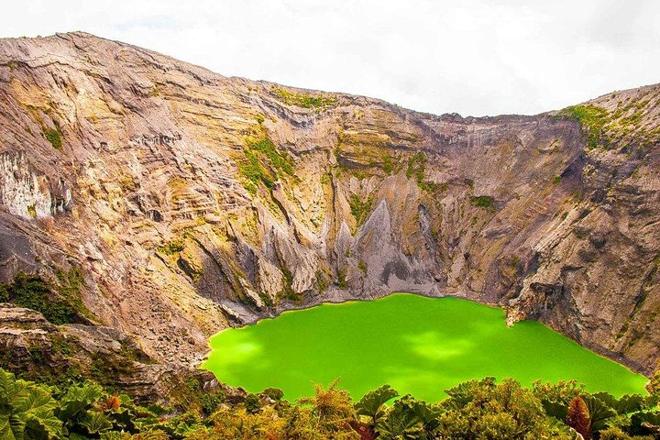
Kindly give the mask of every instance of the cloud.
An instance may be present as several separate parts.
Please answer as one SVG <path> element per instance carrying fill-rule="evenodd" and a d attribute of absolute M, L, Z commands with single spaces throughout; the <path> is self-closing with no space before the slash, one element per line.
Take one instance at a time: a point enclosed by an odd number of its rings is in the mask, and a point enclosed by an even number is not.
<path fill-rule="evenodd" d="M 329 2 L 318 0 L 238 0 L 182 2 L 178 0 L 22 1 L 4 0 L 0 26 L 2 36 L 32 36 L 80 30 L 152 49 L 208 68 L 224 75 L 268 80 L 294 86 L 375 96 L 409 108 L 436 113 L 457 112 L 463 114 L 536 113 L 583 101 L 616 89 L 628 88 L 660 81 L 660 28 L 657 24 L 660 2 L 653 0 L 612 0 L 504 1 L 468 0 L 461 2 L 423 0 L 411 1 L 362 0 Z"/>

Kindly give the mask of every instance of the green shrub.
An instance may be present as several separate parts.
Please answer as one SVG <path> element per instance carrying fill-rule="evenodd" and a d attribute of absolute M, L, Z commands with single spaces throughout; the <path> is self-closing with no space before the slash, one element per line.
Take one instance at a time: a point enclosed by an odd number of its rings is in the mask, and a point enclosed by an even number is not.
<path fill-rule="evenodd" d="M 329 286 L 329 281 L 324 272 L 320 270 L 317 270 L 315 276 L 315 281 L 316 289 L 318 293 L 324 293 L 327 289 Z"/>
<path fill-rule="evenodd" d="M 396 390 L 392 389 L 390 385 L 383 385 L 377 389 L 366 393 L 355 405 L 356 414 L 370 418 L 371 428 L 374 429 L 378 425 L 387 412 L 386 403 L 400 394 Z"/>
<path fill-rule="evenodd" d="M 337 100 L 336 98 L 323 95 L 315 95 L 307 93 L 302 93 L 290 91 L 283 88 L 275 88 L 274 91 L 277 96 L 280 100 L 288 105 L 292 105 L 305 108 L 314 109 L 322 109 L 336 104 Z"/>
<path fill-rule="evenodd" d="M 80 284 L 70 284 L 65 274 L 58 290 L 38 276 L 18 273 L 12 284 L 3 287 L 7 300 L 19 306 L 35 310 L 43 314 L 48 321 L 54 324 L 60 324 L 80 322 L 88 312 L 82 303 L 79 294 Z"/>
<path fill-rule="evenodd" d="M 373 197 L 369 196 L 366 200 L 362 200 L 358 195 L 352 194 L 348 200 L 352 215 L 355 219 L 358 226 L 362 225 L 362 223 L 366 220 L 372 209 L 373 201 Z"/>
<path fill-rule="evenodd" d="M 185 244 L 183 240 L 173 240 L 159 247 L 158 246 L 158 251 L 166 255 L 173 255 L 177 254 L 181 252 L 185 249 Z"/>
<path fill-rule="evenodd" d="M 430 192 L 434 192 L 438 190 L 444 191 L 448 186 L 445 184 L 439 184 L 425 180 L 425 171 L 427 160 L 426 154 L 422 152 L 418 152 L 409 158 L 406 173 L 407 178 L 414 178 L 419 188 L 424 191 Z"/>
<path fill-rule="evenodd" d="M 246 145 L 244 150 L 245 158 L 238 163 L 238 169 L 239 173 L 243 179 L 244 186 L 252 195 L 256 194 L 258 187 L 260 183 L 269 189 L 273 188 L 275 181 L 285 175 L 293 176 L 295 171 L 294 166 L 294 161 L 287 152 L 279 150 L 262 128 L 258 137 L 250 136 L 246 138 Z"/>
<path fill-rule="evenodd" d="M 627 434 L 617 427 L 610 427 L 600 433 L 600 440 L 631 440 L 634 438 Z"/>
<path fill-rule="evenodd" d="M 289 175 L 293 175 L 294 171 L 293 162 L 290 156 L 285 152 L 280 152 L 270 138 L 266 136 L 259 138 L 249 138 L 247 142 L 249 149 L 255 152 L 261 153 L 267 160 L 271 167 L 278 171 L 284 172 Z"/>
<path fill-rule="evenodd" d="M 425 168 L 427 160 L 426 155 L 422 152 L 416 152 L 413 156 L 409 158 L 407 167 L 406 172 L 406 176 L 410 178 L 414 177 L 418 184 L 424 181 Z"/>
<path fill-rule="evenodd" d="M 80 382 L 62 388 L 46 386 L 18 379 L 12 374 L 0 369 L 0 439 L 48 439 L 129 438 L 130 434 L 153 432 L 159 421 L 155 413 L 146 408 L 136 405 L 129 396 L 111 394 L 95 383 L 89 382 Z M 119 433 L 125 433 L 120 438 Z"/>
<path fill-rule="evenodd" d="M 346 271 L 345 269 L 339 269 L 337 273 L 337 286 L 341 289 L 347 289 L 348 285 L 347 286 Z"/>
<path fill-rule="evenodd" d="M 391 175 L 394 170 L 394 163 L 392 157 L 388 154 L 384 156 L 383 163 L 383 170 L 386 174 Z"/>
<path fill-rule="evenodd" d="M 257 412 L 261 409 L 261 402 L 259 396 L 251 393 L 246 396 L 244 403 L 244 405 L 246 409 L 249 413 L 255 414 Z"/>
<path fill-rule="evenodd" d="M 271 189 L 274 184 L 272 176 L 262 165 L 254 153 L 250 151 L 245 151 L 245 160 L 238 164 L 238 168 L 239 172 L 244 179 L 244 186 L 252 195 L 256 194 L 259 183 L 263 183 L 267 188 Z"/>
<path fill-rule="evenodd" d="M 55 149 L 60 150 L 62 149 L 62 135 L 57 125 L 56 128 L 50 129 L 45 130 L 44 135 L 45 137 L 51 144 Z"/>
<path fill-rule="evenodd" d="M 261 394 L 265 395 L 266 396 L 275 401 L 278 401 L 282 399 L 284 395 L 283 391 L 281 389 L 275 388 L 270 387 L 263 390 Z"/>
<path fill-rule="evenodd" d="M 221 392 L 211 393 L 200 390 L 198 396 L 199 401 L 201 409 L 205 415 L 211 415 L 219 406 L 225 399 L 225 395 Z"/>
<path fill-rule="evenodd" d="M 375 430 L 381 438 L 390 439 L 416 439 L 423 440 L 433 438 L 433 434 L 440 424 L 439 418 L 441 411 L 439 407 L 416 399 L 410 395 L 405 395 L 393 403 L 384 416 L 379 419 L 375 426 Z"/>
<path fill-rule="evenodd" d="M 487 196 L 484 195 L 480 196 L 475 196 L 471 198 L 471 205 L 489 210 L 494 210 L 495 208 L 494 198 L 491 196 Z"/>
<path fill-rule="evenodd" d="M 595 148 L 599 146 L 602 140 L 603 130 L 608 121 L 608 112 L 601 108 L 591 105 L 577 105 L 575 106 L 567 107 L 560 112 L 561 115 L 573 118 L 577 120 L 587 132 L 587 144 L 588 148 Z"/>

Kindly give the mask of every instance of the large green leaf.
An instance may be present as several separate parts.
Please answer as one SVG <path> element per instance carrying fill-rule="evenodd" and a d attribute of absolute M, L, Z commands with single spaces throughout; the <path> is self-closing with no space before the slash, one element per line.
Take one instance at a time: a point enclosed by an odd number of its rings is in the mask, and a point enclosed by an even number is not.
<path fill-rule="evenodd" d="M 565 421 L 568 413 L 568 406 L 564 402 L 560 402 L 553 400 L 545 400 L 544 398 L 541 402 L 546 414 L 557 419 L 561 421 Z"/>
<path fill-rule="evenodd" d="M 632 414 L 630 419 L 631 423 L 630 429 L 630 433 L 636 435 L 644 435 L 651 434 L 660 427 L 660 411 L 645 411 Z"/>
<path fill-rule="evenodd" d="M 7 408 L 13 401 L 15 396 L 19 391 L 19 387 L 15 378 L 14 374 L 11 373 L 4 370 L 0 369 L 0 411 L 3 411 L 3 408 Z"/>
<path fill-rule="evenodd" d="M 102 432 L 110 430 L 112 428 L 112 424 L 108 417 L 101 412 L 97 411 L 88 411 L 82 419 L 81 418 L 80 424 L 87 429 L 90 434 L 98 434 Z"/>
<path fill-rule="evenodd" d="M 0 438 L 8 440 L 15 440 L 16 438 L 13 431 L 10 423 L 9 416 L 4 414 L 0 416 Z"/>
<path fill-rule="evenodd" d="M 385 417 L 382 417 L 378 422 L 376 430 L 384 440 L 395 439 L 425 439 L 429 438 L 429 434 L 438 424 L 439 409 L 425 402 L 414 399 L 411 395 L 407 395 L 396 401 Z"/>
<path fill-rule="evenodd" d="M 60 401 L 61 406 L 58 412 L 58 416 L 64 421 L 72 419 L 83 412 L 99 399 L 100 399 L 103 394 L 103 390 L 99 385 L 88 382 L 81 385 L 70 387 Z"/>
<path fill-rule="evenodd" d="M 610 418 L 616 415 L 615 411 L 598 398 L 592 395 L 585 395 L 583 398 L 588 407 L 591 421 L 591 427 L 593 432 L 596 432 L 605 428 L 605 421 Z"/>
<path fill-rule="evenodd" d="M 52 397 L 48 388 L 18 379 L 12 374 L 0 369 L 0 433 L 3 438 L 20 440 L 27 439 L 33 440 L 57 438 L 61 431 L 62 425 L 60 420 L 53 414 L 57 404 Z"/>
<path fill-rule="evenodd" d="M 379 416 L 381 414 L 383 405 L 389 400 L 399 395 L 397 391 L 393 389 L 388 385 L 385 385 L 364 395 L 355 405 L 356 412 L 360 415 L 369 416 L 375 421 Z"/>

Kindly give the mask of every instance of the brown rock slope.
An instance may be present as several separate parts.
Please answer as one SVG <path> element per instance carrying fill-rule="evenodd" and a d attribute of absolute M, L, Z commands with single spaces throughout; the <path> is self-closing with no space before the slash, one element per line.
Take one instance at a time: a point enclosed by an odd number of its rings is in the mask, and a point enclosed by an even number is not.
<path fill-rule="evenodd" d="M 453 294 L 508 307 L 510 320 L 533 316 L 585 344 L 649 373 L 658 359 L 660 294 L 658 287 L 660 84 L 614 93 L 563 111 L 533 116 L 468 117 L 422 114 L 369 98 L 296 89 L 221 75 L 142 49 L 78 32 L 45 38 L 0 40 L 0 274 L 7 283 L 20 271 L 37 273 L 50 280 L 63 270 L 80 269 L 84 275 L 82 301 L 93 316 L 91 323 L 135 336 L 142 350 L 157 360 L 188 365 L 206 353 L 206 337 L 224 327 L 247 322 L 289 308 L 323 301 L 375 297 L 398 289 L 434 295 Z"/>

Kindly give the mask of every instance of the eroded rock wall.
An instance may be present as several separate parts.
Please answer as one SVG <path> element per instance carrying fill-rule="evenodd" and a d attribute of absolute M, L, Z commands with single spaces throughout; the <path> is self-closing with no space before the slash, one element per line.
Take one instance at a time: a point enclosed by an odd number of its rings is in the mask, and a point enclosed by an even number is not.
<path fill-rule="evenodd" d="M 34 39 L 0 40 L 0 199 L 3 211 L 0 226 L 0 257 L 5 281 L 20 269 L 51 274 L 61 267 L 78 266 L 85 274 L 83 300 L 101 324 L 135 336 L 145 353 L 175 365 L 194 363 L 206 352 L 206 337 L 227 326 L 244 323 L 291 308 L 327 301 L 380 296 L 399 289 L 433 295 L 456 295 L 507 307 L 510 320 L 536 317 L 580 342 L 649 373 L 657 362 L 660 337 L 656 317 L 660 304 L 657 279 L 659 227 L 658 131 L 660 91 L 659 85 L 611 94 L 588 103 L 605 112 L 596 134 L 590 122 L 565 113 L 477 118 L 417 113 L 374 99 L 293 89 L 273 84 L 226 77 L 149 51 L 79 33 Z"/>

